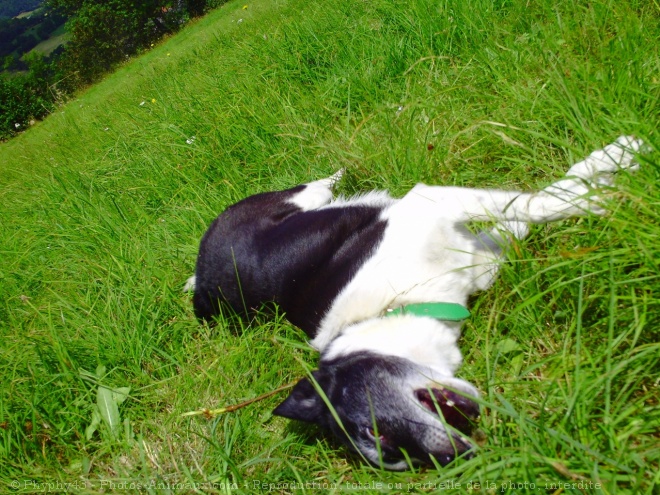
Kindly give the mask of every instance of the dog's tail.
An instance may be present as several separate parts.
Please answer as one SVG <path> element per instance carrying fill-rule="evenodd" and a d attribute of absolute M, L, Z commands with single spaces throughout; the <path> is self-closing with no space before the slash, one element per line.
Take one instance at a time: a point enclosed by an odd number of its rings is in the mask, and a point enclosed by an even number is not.
<path fill-rule="evenodd" d="M 189 277 L 186 282 L 183 289 L 183 292 L 194 292 L 196 288 L 196 276 L 194 275 L 190 277 Z"/>
<path fill-rule="evenodd" d="M 331 189 L 336 183 L 340 181 L 340 180 L 345 173 L 346 169 L 342 168 L 332 175 L 328 177 L 311 183 L 312 184 L 317 183 Z"/>

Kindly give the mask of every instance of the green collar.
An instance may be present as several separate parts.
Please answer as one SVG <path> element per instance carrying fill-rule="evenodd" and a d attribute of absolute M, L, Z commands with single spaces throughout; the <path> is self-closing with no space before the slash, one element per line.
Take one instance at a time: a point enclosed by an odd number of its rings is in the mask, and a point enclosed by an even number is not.
<path fill-rule="evenodd" d="M 386 316 L 401 315 L 408 315 L 423 316 L 445 321 L 461 321 L 470 317 L 470 313 L 468 309 L 461 305 L 456 303 L 438 302 L 432 303 L 423 303 L 407 305 L 387 311 Z"/>

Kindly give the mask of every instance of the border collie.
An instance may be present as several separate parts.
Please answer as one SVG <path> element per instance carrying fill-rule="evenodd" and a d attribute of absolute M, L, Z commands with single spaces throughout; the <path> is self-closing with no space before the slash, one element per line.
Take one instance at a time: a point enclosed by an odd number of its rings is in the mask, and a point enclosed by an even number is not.
<path fill-rule="evenodd" d="M 443 466 L 474 448 L 469 438 L 479 414 L 477 388 L 454 375 L 463 358 L 457 345 L 462 320 L 470 314 L 465 307 L 471 294 L 488 288 L 492 284 L 506 245 L 529 234 L 528 224 L 543 223 L 589 214 L 603 214 L 601 186 L 611 186 L 617 170 L 635 167 L 632 159 L 643 143 L 632 137 L 623 137 L 571 167 L 564 178 L 535 193 L 417 185 L 401 199 L 392 198 L 385 192 L 371 192 L 355 197 L 333 199 L 331 188 L 341 177 L 341 171 L 328 178 L 285 190 L 254 195 L 227 208 L 212 224 L 201 240 L 195 275 L 188 280 L 187 290 L 194 290 L 193 303 L 197 318 L 211 322 L 224 305 L 245 316 L 271 302 L 278 304 L 290 322 L 304 330 L 320 353 L 319 369 L 296 384 L 289 396 L 273 411 L 276 416 L 317 423 L 330 430 L 372 464 L 397 471 L 418 463 L 431 463 L 431 457 Z M 472 222 L 487 222 L 490 227 L 475 234 L 466 226 Z"/>

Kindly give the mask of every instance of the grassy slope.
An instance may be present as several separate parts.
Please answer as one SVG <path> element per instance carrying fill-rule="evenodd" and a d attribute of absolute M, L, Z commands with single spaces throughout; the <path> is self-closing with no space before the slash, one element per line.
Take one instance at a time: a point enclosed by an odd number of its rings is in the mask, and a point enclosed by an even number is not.
<path fill-rule="evenodd" d="M 658 152 L 649 153 L 636 177 L 621 177 L 624 191 L 609 217 L 534 228 L 531 238 L 517 246 L 494 289 L 473 301 L 474 317 L 465 325 L 463 375 L 480 386 L 487 407 L 481 424 L 487 439 L 478 457 L 438 470 L 386 474 L 365 466 L 317 431 L 270 416 L 277 396 L 212 420 L 180 417 L 183 412 L 240 402 L 290 382 L 315 363 L 315 355 L 285 321 L 253 321 L 240 337 L 222 325 L 211 330 L 197 325 L 180 287 L 193 270 L 197 242 L 219 210 L 247 194 L 323 177 L 342 166 L 350 170 L 343 194 L 381 186 L 399 194 L 416 182 L 529 188 L 548 183 L 572 162 L 623 133 L 636 133 L 657 149 L 660 80 L 658 9 L 649 2 L 539 2 L 431 1 L 311 2 L 258 0 L 247 5 L 231 3 L 115 73 L 46 120 L 0 148 L 0 328 L 4 339 L 0 352 L 0 477 L 30 491 L 24 480 L 77 482 L 80 491 L 123 487 L 109 482 L 234 482 L 240 491 L 255 491 L 255 482 L 276 484 L 261 491 L 288 492 L 281 483 L 399 483 L 420 492 L 470 482 L 501 489 L 503 483 L 534 483 L 544 492 L 558 489 L 545 483 L 601 483 L 604 492 L 651 492 L 659 481 L 658 338 L 660 278 Z M 115 435 L 104 422 L 86 437 L 98 400 L 98 385 L 130 388 Z M 221 492 L 222 484 L 197 486 Z"/>

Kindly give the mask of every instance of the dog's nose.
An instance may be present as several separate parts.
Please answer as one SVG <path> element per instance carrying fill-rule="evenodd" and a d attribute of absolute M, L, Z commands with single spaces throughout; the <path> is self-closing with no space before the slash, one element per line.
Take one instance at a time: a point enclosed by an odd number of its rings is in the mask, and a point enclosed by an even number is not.
<path fill-rule="evenodd" d="M 473 400 L 465 396 L 450 390 L 443 388 L 433 388 L 429 389 L 417 389 L 416 396 L 421 404 L 432 412 L 438 414 L 438 407 L 447 424 L 466 435 L 470 435 L 474 427 L 475 422 L 479 416 L 479 405 Z"/>

